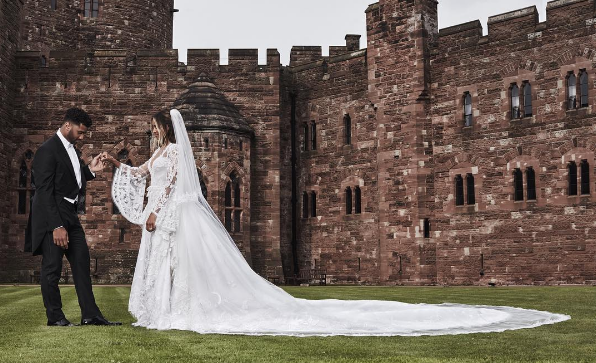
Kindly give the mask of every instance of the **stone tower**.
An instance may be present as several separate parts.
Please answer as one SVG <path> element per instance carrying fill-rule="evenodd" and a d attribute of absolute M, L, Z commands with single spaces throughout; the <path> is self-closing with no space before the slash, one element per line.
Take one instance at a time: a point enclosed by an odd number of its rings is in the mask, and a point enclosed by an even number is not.
<path fill-rule="evenodd" d="M 401 279 L 419 284 L 433 283 L 435 250 L 433 239 L 424 238 L 423 231 L 426 220 L 431 221 L 433 200 L 432 179 L 432 143 L 430 129 L 430 53 L 436 42 L 438 34 L 437 21 L 437 0 L 382 0 L 367 9 L 368 50 L 367 57 L 369 80 L 369 98 L 376 108 L 378 142 L 379 224 L 379 257 L 381 282 Z"/>
<path fill-rule="evenodd" d="M 25 0 L 24 11 L 26 15 L 22 19 L 20 49 L 38 51 L 47 54 L 50 50 L 99 49 L 172 49 L 174 0 L 129 0 L 125 1 L 113 0 Z"/>

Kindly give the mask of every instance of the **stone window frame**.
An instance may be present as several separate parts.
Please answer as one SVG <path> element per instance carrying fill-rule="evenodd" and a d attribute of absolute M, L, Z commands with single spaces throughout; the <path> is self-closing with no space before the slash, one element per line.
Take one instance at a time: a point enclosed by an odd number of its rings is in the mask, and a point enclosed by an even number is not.
<path fill-rule="evenodd" d="M 537 112 L 537 93 L 535 87 L 533 87 L 536 83 L 535 73 L 524 69 L 519 69 L 515 75 L 503 78 L 503 90 L 501 97 L 501 105 L 500 109 L 504 122 L 500 125 L 505 128 L 506 128 L 512 125 L 521 124 L 525 124 L 534 122 Z M 512 104 L 511 89 L 513 84 L 518 85 L 520 97 L 520 117 L 516 118 L 512 117 Z M 525 111 L 525 91 L 524 87 L 526 84 L 530 84 L 531 90 L 531 105 L 532 111 L 531 115 L 527 115 Z"/>
<path fill-rule="evenodd" d="M 590 79 L 593 79 L 592 68 L 592 61 L 582 57 L 578 57 L 570 60 L 571 63 L 561 66 L 560 69 L 561 80 L 559 84 L 559 89 L 564 88 L 558 93 L 557 100 L 560 106 L 560 114 L 556 115 L 561 119 L 565 119 L 570 115 L 578 113 L 581 115 L 586 115 L 592 113 L 590 105 L 592 101 L 590 95 L 593 94 L 594 85 L 590 83 Z M 569 74 L 574 73 L 576 76 L 576 87 L 580 87 L 579 77 L 580 71 L 585 71 L 588 77 L 588 105 L 587 107 L 577 107 L 577 100 L 576 103 L 576 108 L 572 109 L 568 109 L 568 92 L 567 81 Z M 581 106 L 581 92 L 576 91 L 576 99 L 580 94 L 580 106 Z"/>
<path fill-rule="evenodd" d="M 480 173 L 481 169 L 477 166 L 469 162 L 463 162 L 456 165 L 449 170 L 449 186 L 452 193 L 448 199 L 450 202 L 445 204 L 444 211 L 447 213 L 469 213 L 481 211 L 485 209 L 485 204 L 478 196 L 483 184 L 483 179 Z M 456 205 L 456 178 L 459 174 L 462 178 L 463 188 L 463 195 L 464 201 L 463 205 Z M 468 192 L 467 177 L 468 173 L 472 175 L 474 179 L 474 204 L 468 204 Z"/>
<path fill-rule="evenodd" d="M 223 184 L 224 188 L 224 225 L 230 235 L 243 233 L 242 219 L 243 215 L 242 199 L 245 195 L 244 190 L 244 182 L 241 174 L 237 169 L 232 169 L 230 172 L 226 173 L 226 177 Z M 230 205 L 227 204 L 228 186 L 230 187 Z M 230 229 L 228 229 L 228 211 L 230 214 L 229 219 Z M 232 174 L 236 174 L 236 178 L 232 179 Z M 238 216 L 238 223 L 236 223 L 236 216 Z M 240 196 L 236 195 L 239 191 Z"/>
<path fill-rule="evenodd" d="M 84 19 L 100 19 L 103 11 L 103 1 L 101 0 L 82 0 L 81 3 L 82 7 L 81 16 Z M 86 8 L 88 1 L 90 5 L 90 15 L 86 17 Z M 96 13 L 97 11 L 97 16 L 93 16 L 94 8 L 93 10 L 95 3 L 93 2 L 96 2 L 97 8 Z"/>
<path fill-rule="evenodd" d="M 337 133 L 336 140 L 337 150 L 341 152 L 344 151 L 349 152 L 355 149 L 358 141 L 357 133 L 356 116 L 356 109 L 351 106 L 342 108 L 339 113 L 336 117 L 337 123 Z M 350 116 L 350 129 L 351 143 L 346 145 L 345 117 Z"/>
<path fill-rule="evenodd" d="M 308 185 L 304 187 L 302 201 L 300 204 L 301 215 L 301 219 L 307 221 L 312 219 L 314 220 L 318 220 L 322 217 L 319 210 L 318 206 L 320 206 L 320 187 L 317 185 Z M 305 219 L 303 214 L 304 210 L 304 193 L 308 194 L 307 195 L 307 216 Z M 313 217 L 312 210 L 312 193 L 315 193 L 315 211 L 317 213 Z"/>
<path fill-rule="evenodd" d="M 540 175 L 544 171 L 540 166 L 540 161 L 532 156 L 526 155 L 522 155 L 513 159 L 507 163 L 504 173 L 505 184 L 504 191 L 508 196 L 507 200 L 502 202 L 502 205 L 508 206 L 512 209 L 517 210 L 525 209 L 532 206 L 541 206 L 545 204 L 546 200 Z M 523 200 L 515 201 L 514 170 L 519 168 L 522 173 L 523 187 Z M 527 185 L 527 170 L 530 166 L 534 172 L 536 199 L 527 200 L 527 194 L 528 190 Z"/>
<path fill-rule="evenodd" d="M 564 186 L 562 192 L 563 196 L 567 199 L 567 204 L 578 204 L 585 200 L 596 201 L 595 182 L 594 183 L 595 171 L 594 173 L 595 159 L 594 152 L 588 149 L 581 147 L 575 147 L 564 154 L 561 158 L 560 177 Z M 567 166 L 572 161 L 576 162 L 577 169 L 577 195 L 568 195 L 568 170 Z M 587 160 L 589 167 L 590 194 L 581 194 L 581 167 L 580 165 L 582 160 Z"/>
<path fill-rule="evenodd" d="M 340 184 L 340 189 L 336 192 L 341 193 L 341 205 L 339 209 L 341 214 L 345 218 L 349 219 L 358 218 L 366 213 L 363 207 L 365 204 L 365 200 L 363 196 L 366 195 L 366 186 L 363 178 L 356 176 L 352 175 L 344 179 Z M 352 212 L 348 215 L 346 208 L 347 203 L 346 198 L 346 192 L 347 188 L 350 188 L 352 192 Z M 360 213 L 356 213 L 356 206 L 357 202 L 356 197 L 356 187 L 358 187 L 360 191 Z"/>
<path fill-rule="evenodd" d="M 457 93 L 454 104 L 456 108 L 455 116 L 456 130 L 461 133 L 470 133 L 481 130 L 478 121 L 481 115 L 479 108 L 478 109 L 479 101 L 478 90 L 476 85 L 467 85 L 469 86 L 458 87 L 456 91 Z M 470 94 L 472 98 L 472 122 L 471 126 L 465 126 L 464 107 L 465 96 L 466 92 Z"/>

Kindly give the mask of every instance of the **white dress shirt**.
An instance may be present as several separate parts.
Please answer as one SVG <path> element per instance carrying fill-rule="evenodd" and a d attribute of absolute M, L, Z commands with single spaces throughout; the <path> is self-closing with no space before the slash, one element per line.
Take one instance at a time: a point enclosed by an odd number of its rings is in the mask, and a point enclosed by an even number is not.
<path fill-rule="evenodd" d="M 71 143 L 64 137 L 59 129 L 57 132 L 57 134 L 62 142 L 70 158 L 75 174 L 79 188 L 83 187 L 82 186 L 81 171 L 80 163 L 73 144 Z M 74 200 L 66 197 L 63 198 L 71 203 L 75 203 L 78 199 L 78 195 Z"/>

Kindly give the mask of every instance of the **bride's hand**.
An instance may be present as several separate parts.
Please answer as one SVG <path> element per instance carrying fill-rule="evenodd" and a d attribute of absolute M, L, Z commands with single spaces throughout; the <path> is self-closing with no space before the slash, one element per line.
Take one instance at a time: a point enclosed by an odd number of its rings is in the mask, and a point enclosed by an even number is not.
<path fill-rule="evenodd" d="M 112 156 L 106 152 L 105 152 L 101 154 L 101 160 L 102 160 L 104 164 L 110 163 L 118 168 L 119 168 L 121 163 Z"/>
<path fill-rule="evenodd" d="M 157 217 L 155 213 L 151 213 L 149 217 L 146 222 L 146 229 L 148 232 L 152 232 L 155 231 L 156 225 L 155 227 L 156 219 Z"/>

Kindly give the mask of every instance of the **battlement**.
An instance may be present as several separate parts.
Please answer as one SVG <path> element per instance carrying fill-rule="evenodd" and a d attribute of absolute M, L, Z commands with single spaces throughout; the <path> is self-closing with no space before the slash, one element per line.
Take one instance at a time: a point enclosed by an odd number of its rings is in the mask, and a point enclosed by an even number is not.
<path fill-rule="evenodd" d="M 192 67 L 199 68 L 203 71 L 208 73 L 214 71 L 220 67 L 226 67 L 220 63 L 220 49 L 189 49 L 187 53 L 187 66 Z M 257 67 L 259 64 L 259 49 L 228 49 L 228 67 L 243 66 L 253 66 Z M 280 66 L 280 56 L 277 49 L 267 49 L 267 61 L 266 66 L 272 67 L 276 67 Z"/>
<path fill-rule="evenodd" d="M 310 63 L 317 62 L 323 60 L 322 50 L 322 46 L 293 46 L 291 50 L 290 59 L 290 66 L 295 67 Z M 361 35 L 355 34 L 348 34 L 345 36 L 346 44 L 341 46 L 329 46 L 329 57 L 331 58 L 359 51 L 360 49 L 360 43 Z"/>
<path fill-rule="evenodd" d="M 596 0 L 555 0 L 547 3 L 546 10 L 547 17 L 545 22 L 539 22 L 539 12 L 535 6 L 528 7 L 489 17 L 487 23 L 488 29 L 486 37 L 482 35 L 483 29 L 480 21 L 476 20 L 444 28 L 439 30 L 439 47 L 459 49 L 492 42 L 511 42 L 530 41 L 542 36 L 542 31 L 555 30 L 560 27 L 569 28 L 581 28 L 596 23 Z M 378 4 L 372 4 L 367 11 L 378 10 Z"/>

